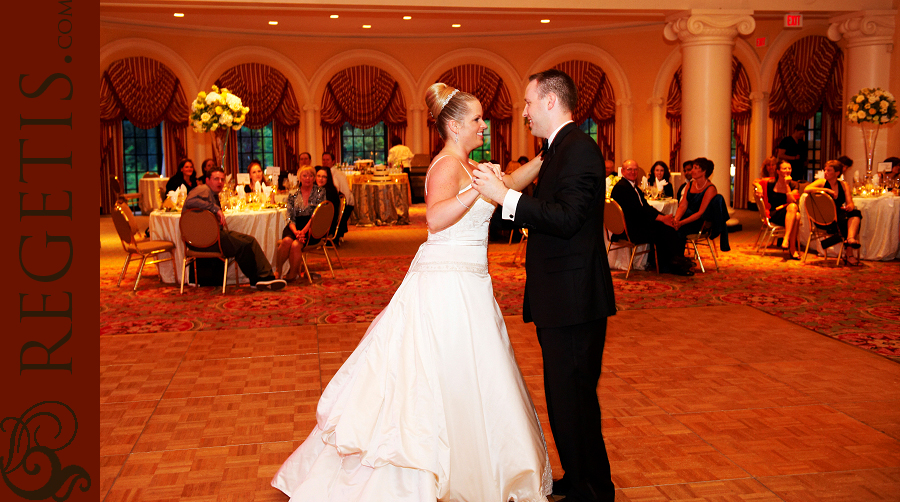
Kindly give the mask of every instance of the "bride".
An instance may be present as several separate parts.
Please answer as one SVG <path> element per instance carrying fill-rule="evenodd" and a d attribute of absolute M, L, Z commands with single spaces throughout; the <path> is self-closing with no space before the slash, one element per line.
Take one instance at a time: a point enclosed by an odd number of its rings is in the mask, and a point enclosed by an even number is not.
<path fill-rule="evenodd" d="M 429 167 L 426 183 L 428 237 L 415 256 L 407 274 L 388 305 L 373 321 L 360 343 L 327 386 L 317 406 L 317 425 L 303 443 L 282 465 L 271 484 L 291 497 L 291 502 L 401 501 L 544 502 L 551 491 L 552 479 L 545 441 L 535 410 L 514 357 L 501 313 L 495 300 L 487 262 L 488 225 L 495 206 L 471 188 L 473 162 L 468 159 L 469 153 L 483 144 L 482 106 L 474 96 L 437 82 L 428 89 L 425 99 L 445 146 Z M 539 170 L 540 160 L 536 158 L 505 179 L 508 185 L 527 185 Z"/>

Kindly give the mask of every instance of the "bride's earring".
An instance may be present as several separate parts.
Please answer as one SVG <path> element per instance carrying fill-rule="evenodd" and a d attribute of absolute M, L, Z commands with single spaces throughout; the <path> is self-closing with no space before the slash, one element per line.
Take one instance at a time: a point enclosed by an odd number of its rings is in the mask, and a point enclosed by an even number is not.
<path fill-rule="evenodd" d="M 459 135 L 457 131 L 455 134 L 455 141 L 458 145 L 459 141 Z"/>

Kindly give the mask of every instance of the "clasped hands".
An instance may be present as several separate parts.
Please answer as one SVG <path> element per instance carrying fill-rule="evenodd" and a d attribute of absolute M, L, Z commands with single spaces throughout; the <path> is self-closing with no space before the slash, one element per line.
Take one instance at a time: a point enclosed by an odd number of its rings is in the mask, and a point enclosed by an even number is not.
<path fill-rule="evenodd" d="M 474 178 L 472 182 L 473 188 L 482 195 L 490 199 L 499 204 L 502 204 L 508 190 L 508 188 L 502 180 L 504 175 L 499 165 L 490 163 L 479 163 L 472 172 Z"/>

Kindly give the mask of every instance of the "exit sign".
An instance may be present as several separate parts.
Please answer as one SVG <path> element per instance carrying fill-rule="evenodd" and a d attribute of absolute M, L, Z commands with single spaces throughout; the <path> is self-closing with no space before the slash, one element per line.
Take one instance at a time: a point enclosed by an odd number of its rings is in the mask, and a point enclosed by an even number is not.
<path fill-rule="evenodd" d="M 784 18 L 784 27 L 789 28 L 799 28 L 803 26 L 803 17 L 801 13 L 787 13 Z"/>

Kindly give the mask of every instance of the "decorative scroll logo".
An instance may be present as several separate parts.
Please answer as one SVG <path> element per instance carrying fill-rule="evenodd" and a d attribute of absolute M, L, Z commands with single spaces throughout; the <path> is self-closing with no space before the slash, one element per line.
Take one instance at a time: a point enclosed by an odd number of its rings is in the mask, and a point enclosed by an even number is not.
<path fill-rule="evenodd" d="M 57 401 L 45 401 L 32 406 L 19 417 L 7 417 L 0 421 L 0 431 L 10 434 L 8 456 L 0 456 L 0 472 L 6 485 L 19 497 L 29 500 L 43 500 L 51 498 L 57 501 L 67 500 L 76 486 L 83 492 L 88 492 L 91 484 L 90 476 L 84 468 L 74 465 L 63 467 L 57 453 L 71 444 L 77 434 L 78 424 L 73 410 L 65 404 Z"/>

